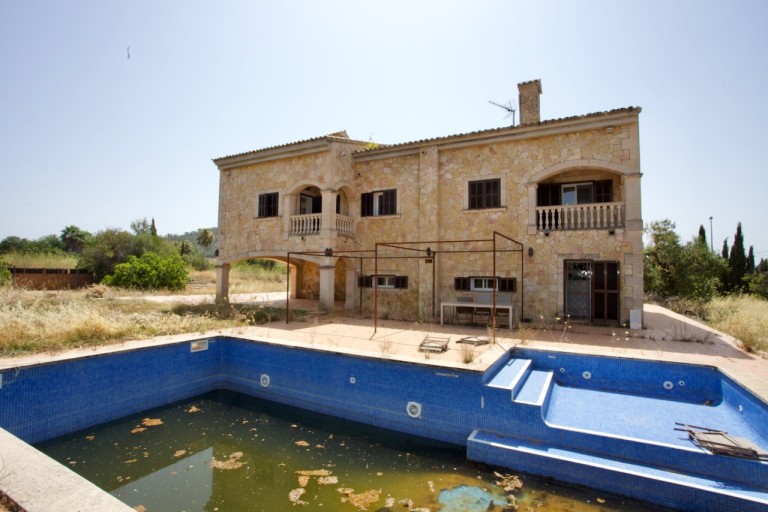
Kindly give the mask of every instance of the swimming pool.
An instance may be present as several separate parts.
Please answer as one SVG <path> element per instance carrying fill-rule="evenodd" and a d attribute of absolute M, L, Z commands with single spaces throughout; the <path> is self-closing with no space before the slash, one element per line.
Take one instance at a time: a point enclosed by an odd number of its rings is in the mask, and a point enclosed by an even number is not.
<path fill-rule="evenodd" d="M 676 422 L 718 428 L 748 439 L 762 448 L 768 447 L 768 406 L 728 377 L 710 367 L 520 349 L 509 351 L 484 372 L 365 357 L 228 337 L 218 337 L 3 370 L 0 374 L 0 426 L 28 443 L 37 443 L 71 432 L 212 391 L 226 390 L 466 447 L 469 459 L 597 488 L 684 510 L 764 510 L 768 504 L 768 463 L 713 454 L 694 446 L 675 426 Z"/>

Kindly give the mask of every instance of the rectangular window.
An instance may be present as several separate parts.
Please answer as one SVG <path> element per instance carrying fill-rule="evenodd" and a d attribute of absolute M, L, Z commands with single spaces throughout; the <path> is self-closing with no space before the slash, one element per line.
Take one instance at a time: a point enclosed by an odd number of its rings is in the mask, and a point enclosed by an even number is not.
<path fill-rule="evenodd" d="M 493 291 L 495 287 L 494 286 L 494 278 L 490 277 L 470 277 L 471 283 L 471 291 Z"/>
<path fill-rule="evenodd" d="M 471 181 L 468 184 L 468 209 L 475 209 L 496 208 L 501 207 L 501 179 L 487 179 L 489 180 Z"/>
<path fill-rule="evenodd" d="M 454 289 L 458 291 L 493 291 L 493 277 L 454 277 Z M 506 277 L 500 277 L 498 280 L 498 292 L 516 292 L 516 278 Z"/>
<path fill-rule="evenodd" d="M 278 209 L 279 193 L 275 192 L 267 193 L 259 194 L 258 199 L 258 218 L 278 217 Z"/>
<path fill-rule="evenodd" d="M 366 193 L 361 194 L 361 217 L 372 216 L 378 216 L 395 215 L 397 212 L 397 189 L 388 190 Z"/>
<path fill-rule="evenodd" d="M 408 289 L 408 276 L 380 275 L 375 276 L 371 275 L 372 276 L 362 276 L 358 278 L 358 286 L 362 288 L 371 288 L 376 287 L 382 289 Z"/>
<path fill-rule="evenodd" d="M 579 184 L 574 184 L 562 185 L 562 200 L 561 204 L 566 205 L 586 204 L 593 203 L 593 183 L 581 183 Z"/>

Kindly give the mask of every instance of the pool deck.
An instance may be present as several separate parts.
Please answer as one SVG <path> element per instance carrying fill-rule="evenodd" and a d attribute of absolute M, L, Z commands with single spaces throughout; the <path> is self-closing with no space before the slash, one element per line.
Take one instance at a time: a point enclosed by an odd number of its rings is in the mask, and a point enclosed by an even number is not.
<path fill-rule="evenodd" d="M 168 336 L 120 343 L 108 346 L 15 358 L 0 358 L 0 372 L 23 366 L 83 357 L 123 350 L 184 342 L 199 338 L 227 335 L 248 339 L 258 339 L 291 346 L 311 347 L 316 349 L 423 364 L 484 371 L 506 351 L 516 346 L 566 352 L 700 364 L 717 367 L 768 403 L 768 359 L 741 350 L 737 340 L 658 306 L 646 304 L 644 312 L 645 329 L 636 331 L 581 325 L 560 325 L 546 329 L 539 325 L 522 324 L 522 329 L 497 331 L 495 340 L 487 327 L 379 320 L 376 330 L 371 319 L 345 316 L 340 308 L 336 315 L 326 315 L 314 320 L 301 320 L 193 334 Z M 77 509 L 85 511 L 126 511 L 131 509 L 97 489 L 93 485 L 50 461 L 26 444 L 4 438 L 3 458 L 4 462 L 2 488 L 30 512 L 62 511 L 60 500 L 76 500 Z M 449 338 L 448 350 L 442 353 L 419 352 L 419 345 L 427 336 Z M 283 304 L 267 293 L 233 299 L 250 302 L 262 302 L 279 307 Z M 489 336 L 492 342 L 479 346 L 456 343 L 466 336 Z M 316 310 L 317 301 L 291 300 L 291 309 Z M 58 499 L 44 499 L 54 494 Z"/>
<path fill-rule="evenodd" d="M 20 366 L 93 355 L 132 348 L 138 348 L 220 335 L 230 335 L 248 339 L 268 340 L 278 343 L 432 365 L 445 366 L 483 371 L 505 351 L 518 345 L 549 350 L 708 365 L 717 367 L 768 403 L 768 359 L 760 355 L 747 353 L 739 347 L 738 340 L 660 306 L 647 304 L 644 309 L 644 329 L 633 331 L 625 329 L 574 324 L 545 328 L 536 324 L 521 324 L 522 329 L 499 329 L 490 344 L 478 346 L 457 343 L 463 336 L 491 336 L 488 327 L 379 320 L 375 330 L 372 319 L 346 316 L 339 303 L 336 315 L 326 315 L 316 320 L 278 321 L 263 325 L 182 335 L 163 336 L 145 340 L 129 341 L 97 348 L 79 349 L 57 354 L 48 353 L 16 358 L 0 358 L 0 371 Z M 445 353 L 422 353 L 418 349 L 421 342 L 427 335 L 451 339 Z M 284 301 L 272 296 L 282 294 L 253 294 L 233 297 L 233 302 L 262 303 L 284 308 Z M 313 311 L 317 309 L 317 301 L 290 300 L 290 309 Z M 467 364 L 462 361 L 471 357 L 474 362 Z"/>

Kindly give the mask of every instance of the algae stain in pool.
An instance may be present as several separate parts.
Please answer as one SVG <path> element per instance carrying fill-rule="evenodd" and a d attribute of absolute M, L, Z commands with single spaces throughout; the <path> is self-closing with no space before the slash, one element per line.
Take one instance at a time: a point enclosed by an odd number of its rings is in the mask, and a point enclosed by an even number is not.
<path fill-rule="evenodd" d="M 358 510 L 484 511 L 490 507 L 502 510 L 510 493 L 504 491 L 490 468 L 467 463 L 464 451 L 456 447 L 361 425 L 232 393 L 220 391 L 41 444 L 38 448 L 129 505 L 148 511 L 231 511 L 246 512 L 291 510 L 297 507 L 305 511 Z M 595 493 L 545 485 L 531 477 L 523 477 L 524 488 L 514 493 L 515 502 L 543 511 L 553 510 L 594 511 L 603 510 L 644 511 L 653 509 L 613 497 L 599 504 Z"/>

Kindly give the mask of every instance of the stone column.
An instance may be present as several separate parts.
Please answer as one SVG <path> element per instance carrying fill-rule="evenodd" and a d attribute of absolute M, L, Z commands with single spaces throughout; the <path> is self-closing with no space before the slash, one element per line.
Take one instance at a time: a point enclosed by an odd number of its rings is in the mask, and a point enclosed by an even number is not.
<path fill-rule="evenodd" d="M 216 269 L 216 295 L 215 299 L 216 303 L 224 303 L 229 302 L 229 278 L 230 264 L 217 264 Z"/>
<path fill-rule="evenodd" d="M 346 274 L 346 291 L 345 310 L 350 311 L 354 311 L 358 306 L 357 282 L 358 278 L 358 272 L 355 268 L 351 268 L 351 264 L 348 259 Z"/>
<path fill-rule="evenodd" d="M 321 190 L 322 202 L 322 216 L 320 236 L 323 241 L 324 246 L 328 246 L 333 248 L 333 242 L 336 236 L 336 191 L 329 189 Z"/>
<path fill-rule="evenodd" d="M 419 241 L 435 241 L 440 239 L 440 227 L 438 223 L 440 206 L 439 175 L 439 153 L 436 146 L 425 146 L 420 149 L 419 170 Z M 434 261 L 430 264 L 425 262 L 425 259 L 418 259 L 418 285 L 419 295 L 418 299 L 419 317 L 434 316 L 432 305 L 433 294 L 438 295 L 433 286 L 439 289 L 440 277 L 435 275 L 435 284 L 433 280 Z M 434 251 L 440 251 L 440 246 L 429 247 Z M 427 244 L 418 248 L 426 252 Z M 435 301 L 440 302 L 438 296 Z"/>
<path fill-rule="evenodd" d="M 528 229 L 527 231 L 529 235 L 533 235 L 537 233 L 536 213 L 537 199 L 537 192 L 538 184 L 534 183 L 528 184 L 527 188 L 528 220 Z"/>
<path fill-rule="evenodd" d="M 327 258 L 326 264 L 320 264 L 319 281 L 319 300 L 321 309 L 330 312 L 335 309 L 335 266 L 336 258 Z"/>

